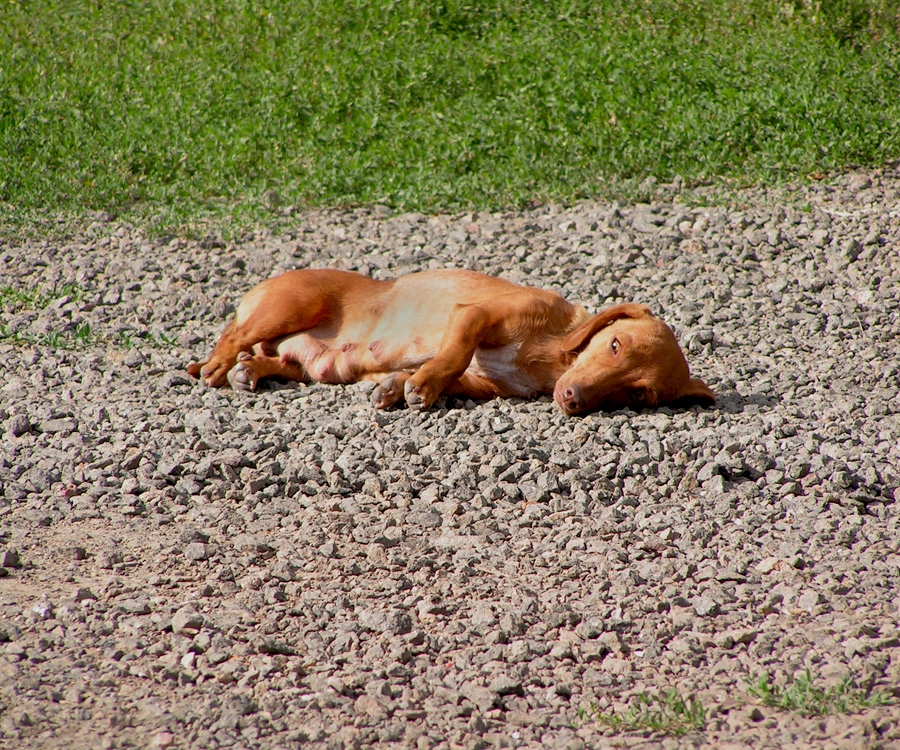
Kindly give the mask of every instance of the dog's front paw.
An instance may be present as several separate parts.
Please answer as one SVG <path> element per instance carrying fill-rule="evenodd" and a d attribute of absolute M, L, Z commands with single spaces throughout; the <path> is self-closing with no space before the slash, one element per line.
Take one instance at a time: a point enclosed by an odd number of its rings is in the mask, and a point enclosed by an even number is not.
<path fill-rule="evenodd" d="M 215 358 L 212 358 L 205 362 L 192 363 L 188 367 L 188 372 L 192 377 L 196 378 L 209 387 L 221 387 L 227 382 L 228 364 Z"/>
<path fill-rule="evenodd" d="M 393 373 L 384 379 L 373 391 L 371 398 L 373 405 L 378 409 L 387 409 L 396 405 L 404 395 L 404 385 L 409 377 L 409 373 Z"/>
<path fill-rule="evenodd" d="M 258 377 L 252 367 L 252 357 L 248 352 L 244 352 L 239 355 L 237 363 L 227 372 L 227 379 L 233 390 L 250 391 L 255 391 L 257 387 Z"/>
<path fill-rule="evenodd" d="M 406 402 L 409 408 L 418 411 L 423 411 L 429 409 L 437 399 L 440 393 L 433 393 L 433 390 L 428 383 L 416 384 L 413 378 L 409 378 L 404 385 L 404 394 Z"/>

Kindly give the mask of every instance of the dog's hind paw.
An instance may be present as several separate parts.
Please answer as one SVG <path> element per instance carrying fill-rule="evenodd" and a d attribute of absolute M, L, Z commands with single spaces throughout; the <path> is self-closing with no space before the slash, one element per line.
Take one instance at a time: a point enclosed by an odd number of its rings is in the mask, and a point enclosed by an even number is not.
<path fill-rule="evenodd" d="M 248 353 L 244 352 L 239 355 L 237 363 L 227 372 L 227 379 L 233 390 L 250 391 L 255 391 L 257 387 L 257 383 L 258 379 L 252 370 L 249 363 L 252 361 L 252 356 Z"/>
<path fill-rule="evenodd" d="M 385 378 L 372 392 L 371 400 L 374 407 L 378 409 L 387 409 L 393 407 L 400 401 L 404 394 L 403 385 L 409 376 L 407 373 L 394 373 Z"/>

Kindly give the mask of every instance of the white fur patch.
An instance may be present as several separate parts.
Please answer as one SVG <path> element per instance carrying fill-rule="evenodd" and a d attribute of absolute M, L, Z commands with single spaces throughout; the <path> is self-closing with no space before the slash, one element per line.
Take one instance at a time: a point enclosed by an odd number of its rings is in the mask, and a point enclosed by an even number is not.
<path fill-rule="evenodd" d="M 532 398 L 540 394 L 537 383 L 518 364 L 519 344 L 489 349 L 477 348 L 467 371 L 473 375 L 486 378 L 504 383 L 512 390 L 522 397 Z"/>

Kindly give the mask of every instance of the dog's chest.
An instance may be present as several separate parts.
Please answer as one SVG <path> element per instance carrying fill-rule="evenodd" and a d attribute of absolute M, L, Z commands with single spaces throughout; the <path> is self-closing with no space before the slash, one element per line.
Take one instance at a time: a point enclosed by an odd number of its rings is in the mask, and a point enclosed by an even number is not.
<path fill-rule="evenodd" d="M 518 344 L 494 348 L 477 348 L 467 371 L 473 375 L 486 378 L 492 381 L 501 383 L 522 397 L 532 398 L 540 394 L 539 384 L 522 367 L 518 360 L 520 348 Z"/>

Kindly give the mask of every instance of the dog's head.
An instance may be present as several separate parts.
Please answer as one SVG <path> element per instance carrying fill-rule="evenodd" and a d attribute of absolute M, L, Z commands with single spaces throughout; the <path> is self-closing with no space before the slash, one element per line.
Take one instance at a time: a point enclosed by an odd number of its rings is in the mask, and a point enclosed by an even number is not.
<path fill-rule="evenodd" d="M 562 351 L 575 359 L 555 385 L 554 400 L 566 414 L 578 414 L 601 408 L 614 409 L 626 406 L 634 408 L 652 407 L 682 403 L 698 403 L 710 407 L 716 403 L 715 395 L 700 379 L 691 377 L 688 365 L 671 329 L 644 305 L 629 303 L 612 307 L 590 318 L 566 336 L 562 343 Z"/>

